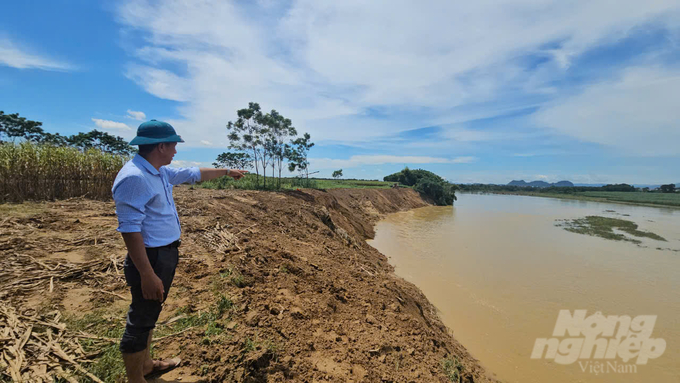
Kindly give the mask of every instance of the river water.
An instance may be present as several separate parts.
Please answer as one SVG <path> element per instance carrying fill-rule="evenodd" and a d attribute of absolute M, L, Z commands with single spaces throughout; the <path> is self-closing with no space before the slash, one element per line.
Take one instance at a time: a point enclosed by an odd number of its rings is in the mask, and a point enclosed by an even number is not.
<path fill-rule="evenodd" d="M 490 371 L 505 382 L 680 382 L 680 252 L 671 249 L 680 249 L 680 210 L 672 209 L 522 196 L 461 194 L 454 207 L 428 207 L 392 214 L 377 224 L 375 238 L 368 242 L 388 257 L 399 275 L 418 286 L 438 309 L 441 317 L 457 339 Z M 666 343 L 665 352 L 643 365 L 636 364 L 637 356 L 625 362 L 617 354 L 611 359 L 582 359 L 570 364 L 560 364 L 542 355 L 532 360 L 531 355 L 537 338 L 552 338 L 560 310 L 569 310 L 570 317 L 577 310 L 587 310 L 586 317 L 599 311 L 605 316 L 630 316 L 632 320 L 641 315 L 656 315 L 656 322 L 646 321 L 654 327 L 650 339 L 663 339 Z M 666 238 L 668 243 L 644 238 L 641 245 L 572 233 L 554 225 L 556 220 L 580 218 L 589 215 L 598 215 L 635 221 L 641 230 L 651 231 Z M 567 333 L 557 341 L 575 338 Z M 570 354 L 566 348 L 557 351 Z"/>

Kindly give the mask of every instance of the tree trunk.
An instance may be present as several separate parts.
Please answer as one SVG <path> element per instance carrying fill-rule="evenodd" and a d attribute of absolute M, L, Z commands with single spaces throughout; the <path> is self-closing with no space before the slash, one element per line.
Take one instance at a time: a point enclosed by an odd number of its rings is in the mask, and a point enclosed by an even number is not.
<path fill-rule="evenodd" d="M 256 171 L 256 187 L 260 186 L 259 185 L 259 175 L 258 158 L 256 149 L 253 147 L 252 146 L 254 162 Z"/>
<path fill-rule="evenodd" d="M 266 191 L 266 154 L 264 153 L 262 153 L 261 160 L 262 160 L 263 174 L 263 187 Z"/>
<path fill-rule="evenodd" d="M 282 163 L 282 159 L 280 156 L 278 160 L 279 178 L 279 189 L 281 186 L 281 179 Z"/>

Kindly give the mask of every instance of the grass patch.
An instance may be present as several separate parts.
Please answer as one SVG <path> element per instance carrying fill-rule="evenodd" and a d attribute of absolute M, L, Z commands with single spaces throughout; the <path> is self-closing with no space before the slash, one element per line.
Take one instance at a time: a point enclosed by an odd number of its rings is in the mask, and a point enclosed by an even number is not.
<path fill-rule="evenodd" d="M 262 341 L 256 333 L 255 340 L 247 336 L 243 344 L 242 352 L 246 354 L 250 352 L 263 349 L 267 351 L 272 357 L 276 361 L 278 361 L 279 354 L 282 348 L 278 343 L 269 339 Z"/>
<path fill-rule="evenodd" d="M 71 316 L 64 319 L 70 331 L 81 331 L 102 337 L 117 339 L 121 338 L 125 328 L 125 325 L 123 320 L 124 312 L 112 313 L 99 310 L 80 317 Z M 121 381 L 125 376 L 125 370 L 118 343 L 108 345 L 102 349 L 96 345 L 95 340 L 85 339 L 81 339 L 80 344 L 86 352 L 100 352 L 99 357 L 92 363 L 85 366 L 89 372 L 98 377 L 106 383 L 115 383 Z M 85 376 L 81 376 L 82 382 L 90 382 L 91 380 Z"/>
<path fill-rule="evenodd" d="M 460 363 L 456 357 L 450 356 L 443 359 L 442 362 L 442 367 L 445 374 L 447 378 L 450 382 L 458 383 L 462 381 L 462 373 L 465 367 Z"/>
<path fill-rule="evenodd" d="M 210 327 L 216 321 L 223 318 L 224 314 L 233 309 L 233 302 L 227 297 L 222 294 L 218 294 L 216 302 L 211 307 L 208 311 L 191 314 L 190 315 L 188 306 L 181 307 L 176 312 L 176 316 L 185 315 L 184 317 L 170 324 L 157 332 L 158 336 L 168 335 L 177 332 L 185 330 L 189 328 L 206 326 Z"/>
<path fill-rule="evenodd" d="M 256 342 L 249 337 L 247 337 L 244 343 L 244 346 L 243 351 L 246 353 L 253 351 L 257 348 L 257 346 Z"/>
<path fill-rule="evenodd" d="M 615 228 L 636 237 L 650 238 L 659 241 L 666 241 L 666 239 L 654 233 L 638 230 L 638 225 L 631 221 L 621 219 L 598 216 L 586 216 L 588 217 L 578 219 L 566 220 L 556 226 L 564 227 L 566 231 L 600 237 L 611 240 L 624 241 L 640 244 L 640 240 L 618 233 L 614 232 Z"/>
<path fill-rule="evenodd" d="M 207 311 L 192 314 L 187 306 L 181 308 L 176 311 L 177 316 L 184 315 L 184 317 L 165 326 L 158 326 L 154 332 L 155 337 L 169 335 L 194 327 L 205 327 L 204 336 L 202 343 L 208 345 L 220 342 L 224 334 L 222 318 L 234 309 L 233 301 L 219 292 L 215 301 Z M 118 342 L 108 345 L 102 349 L 94 340 L 86 339 L 81 339 L 80 343 L 86 352 L 99 352 L 97 359 L 92 363 L 84 365 L 91 373 L 107 383 L 115 383 L 125 380 L 125 370 Z M 79 317 L 73 316 L 64 319 L 70 331 L 81 331 L 101 337 L 116 339 L 120 339 L 125 329 L 124 311 L 113 313 L 100 310 Z M 90 382 L 91 380 L 84 376 L 80 376 L 81 381 Z M 151 353 L 153 358 L 154 350 L 152 346 Z"/>
<path fill-rule="evenodd" d="M 232 267 L 227 268 L 227 269 L 220 272 L 220 279 L 227 279 L 234 285 L 240 288 L 242 288 L 248 285 L 248 283 L 244 277 L 239 271 Z"/>

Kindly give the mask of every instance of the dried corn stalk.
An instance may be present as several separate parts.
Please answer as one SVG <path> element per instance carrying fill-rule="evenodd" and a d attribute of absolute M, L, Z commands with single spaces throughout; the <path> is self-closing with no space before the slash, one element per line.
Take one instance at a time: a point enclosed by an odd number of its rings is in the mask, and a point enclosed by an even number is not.
<path fill-rule="evenodd" d="M 87 376 L 95 382 L 103 382 L 87 371 L 81 363 L 89 362 L 92 355 L 87 355 L 78 342 L 79 335 L 67 330 L 65 324 L 60 321 L 62 315 L 57 311 L 42 315 L 25 316 L 17 313 L 15 309 L 4 302 L 0 302 L 0 368 L 0 372 L 15 382 L 52 382 L 60 378 L 73 382 L 77 382 L 76 373 Z M 100 341 L 108 344 L 108 339 Z"/>
<path fill-rule="evenodd" d="M 122 263 L 122 259 L 104 258 L 82 263 L 74 263 L 52 260 L 38 260 L 30 256 L 14 253 L 5 253 L 0 259 L 0 300 L 9 295 L 30 292 L 38 289 L 47 290 L 54 287 L 55 282 L 73 280 L 81 278 L 85 279 L 90 283 L 100 284 L 111 282 L 111 279 L 123 280 L 118 265 Z"/>

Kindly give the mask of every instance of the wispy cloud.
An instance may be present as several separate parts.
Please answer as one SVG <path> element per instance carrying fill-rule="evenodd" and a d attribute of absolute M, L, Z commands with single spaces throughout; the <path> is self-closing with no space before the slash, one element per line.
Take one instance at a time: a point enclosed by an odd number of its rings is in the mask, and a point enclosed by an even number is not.
<path fill-rule="evenodd" d="M 212 167 L 212 164 L 207 162 L 192 161 L 182 160 L 173 160 L 169 166 L 181 168 L 190 167 Z"/>
<path fill-rule="evenodd" d="M 167 70 L 159 69 L 146 66 L 131 65 L 126 73 L 126 76 L 137 83 L 148 92 L 160 98 L 177 101 L 187 101 L 191 100 L 190 88 L 187 80 Z"/>
<path fill-rule="evenodd" d="M 127 115 L 126 117 L 134 119 L 139 121 L 143 121 L 146 119 L 146 115 L 144 112 L 140 111 L 135 111 L 128 109 L 127 111 Z"/>
<path fill-rule="evenodd" d="M 677 28 L 679 4 L 675 1 L 641 2 L 634 0 L 622 0 L 614 9 L 607 3 L 584 0 L 566 3 L 558 0 L 545 0 L 533 3 L 505 0 L 498 2 L 438 2 L 426 7 L 416 3 L 384 1 L 362 2 L 321 2 L 309 0 L 292 1 L 288 8 L 260 7 L 259 3 L 241 3 L 214 0 L 200 2 L 129 0 L 118 7 L 119 22 L 143 33 L 145 43 L 135 52 L 141 61 L 130 65 L 126 75 L 150 93 L 162 98 L 186 103 L 179 110 L 185 121 L 197 130 L 194 146 L 203 138 L 223 133 L 224 123 L 250 101 L 258 101 L 266 108 L 274 107 L 293 120 L 299 129 L 310 131 L 317 140 L 360 141 L 393 134 L 400 130 L 424 126 L 430 121 L 454 122 L 460 117 L 450 108 L 487 103 L 478 113 L 483 116 L 494 115 L 499 100 L 510 106 L 532 105 L 554 87 L 545 81 L 572 69 L 573 60 L 592 48 L 625 37 L 634 27 L 654 22 L 662 28 Z M 482 141 L 490 138 L 489 134 L 467 131 L 451 133 L 460 140 Z M 543 58 L 541 81 L 534 80 L 537 65 L 518 58 L 533 56 Z M 366 111 L 377 107 L 398 108 L 399 114 L 387 113 L 376 119 Z M 258 20 L 243 16 L 254 12 L 262 15 Z"/>
<path fill-rule="evenodd" d="M 8 38 L 0 36 L 0 65 L 23 69 L 36 69 L 58 71 L 66 71 L 75 70 L 74 66 L 68 63 L 53 59 L 46 56 L 30 52 L 27 48 L 18 46 Z"/>
<path fill-rule="evenodd" d="M 131 131 L 132 130 L 127 124 L 115 121 L 92 118 L 92 120 L 95 124 L 98 127 L 105 130 Z"/>
<path fill-rule="evenodd" d="M 477 157 L 471 156 L 466 156 L 462 157 L 457 157 L 452 160 L 451 163 L 457 164 L 466 163 L 464 164 L 476 162 L 478 160 Z"/>
<path fill-rule="evenodd" d="M 555 130 L 562 134 L 574 137 L 583 141 L 597 143 L 616 151 L 632 154 L 651 156 L 677 155 L 680 142 L 680 130 L 677 125 L 680 120 L 680 109 L 676 103 L 680 94 L 680 68 L 671 70 L 660 67 L 638 67 L 625 70 L 619 78 L 596 83 L 587 87 L 582 93 L 569 97 L 561 98 L 553 104 L 548 105 L 540 110 L 534 117 L 534 122 L 539 126 L 544 126 Z"/>
<path fill-rule="evenodd" d="M 374 155 L 358 155 L 345 159 L 315 158 L 311 158 L 310 162 L 315 169 L 327 169 L 350 168 L 358 167 L 368 165 L 401 164 L 408 166 L 411 165 L 434 164 L 457 164 L 470 163 L 478 160 L 474 157 L 457 157 L 452 159 L 439 157 L 417 156 Z"/>

